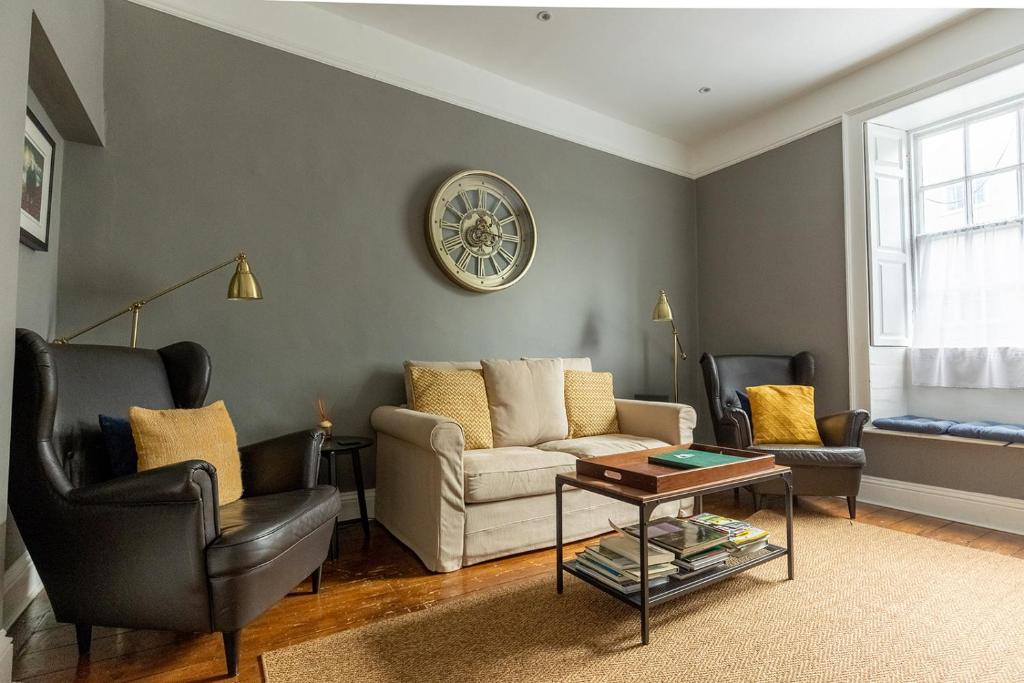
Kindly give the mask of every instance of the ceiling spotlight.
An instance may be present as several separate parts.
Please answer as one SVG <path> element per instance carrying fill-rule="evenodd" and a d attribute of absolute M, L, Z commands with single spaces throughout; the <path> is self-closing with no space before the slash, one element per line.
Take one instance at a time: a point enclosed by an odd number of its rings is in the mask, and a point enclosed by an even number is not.
<path fill-rule="evenodd" d="M 544 10 L 537 13 L 536 17 L 539 21 L 546 22 L 551 19 L 551 12 Z"/>
<path fill-rule="evenodd" d="M 711 88 L 707 86 L 704 86 L 699 88 L 697 92 L 700 94 L 707 94 L 711 92 Z"/>

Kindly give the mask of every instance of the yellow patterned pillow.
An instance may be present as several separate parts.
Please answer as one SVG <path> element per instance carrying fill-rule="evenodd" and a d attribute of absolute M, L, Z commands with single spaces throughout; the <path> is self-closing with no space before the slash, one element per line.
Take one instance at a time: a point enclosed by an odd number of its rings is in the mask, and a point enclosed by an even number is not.
<path fill-rule="evenodd" d="M 612 433 L 617 433 L 619 429 L 613 389 L 613 378 L 611 373 L 565 370 L 565 400 L 569 429 L 569 439 Z"/>
<path fill-rule="evenodd" d="M 485 385 L 481 370 L 440 370 L 423 367 L 413 366 L 409 368 L 413 401 L 416 410 L 453 419 L 463 428 L 466 450 L 493 448 L 493 443 L 489 410 Z"/>
<path fill-rule="evenodd" d="M 798 385 L 764 385 L 746 388 L 750 403 L 753 428 L 753 444 L 797 444 L 822 445 L 815 418 L 814 397 L 814 387 Z"/>
<path fill-rule="evenodd" d="M 223 505 L 240 499 L 243 492 L 240 460 L 235 429 L 223 401 L 218 401 L 208 406 L 197 409 L 152 410 L 138 407 L 129 408 L 129 418 L 138 456 L 138 470 L 142 471 L 189 460 L 204 460 L 216 467 L 219 505 Z"/>

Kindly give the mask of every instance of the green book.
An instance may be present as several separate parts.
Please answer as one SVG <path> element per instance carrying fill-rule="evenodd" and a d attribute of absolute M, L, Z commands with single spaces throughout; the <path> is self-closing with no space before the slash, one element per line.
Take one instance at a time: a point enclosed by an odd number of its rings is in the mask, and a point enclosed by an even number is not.
<path fill-rule="evenodd" d="M 692 469 L 733 463 L 746 460 L 746 458 L 696 450 L 686 449 L 680 449 L 663 454 L 650 457 L 649 463 L 684 469 Z"/>

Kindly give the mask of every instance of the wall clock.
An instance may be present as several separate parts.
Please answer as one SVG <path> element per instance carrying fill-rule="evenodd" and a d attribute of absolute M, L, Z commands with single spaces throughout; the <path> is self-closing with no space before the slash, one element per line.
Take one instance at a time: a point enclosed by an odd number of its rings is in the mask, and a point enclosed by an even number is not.
<path fill-rule="evenodd" d="M 490 292 L 507 288 L 524 276 L 534 257 L 537 243 L 536 226 L 532 213 L 523 195 L 508 180 L 494 173 L 478 170 L 467 170 L 456 174 L 444 182 L 436 192 L 430 206 L 427 224 L 427 240 L 432 256 L 447 276 L 458 285 L 477 292 Z"/>

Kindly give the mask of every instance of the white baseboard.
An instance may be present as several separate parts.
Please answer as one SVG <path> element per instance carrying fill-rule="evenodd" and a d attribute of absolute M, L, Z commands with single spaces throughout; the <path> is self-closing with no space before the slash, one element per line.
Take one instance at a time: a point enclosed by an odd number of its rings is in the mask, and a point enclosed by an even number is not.
<path fill-rule="evenodd" d="M 9 629 L 24 610 L 43 588 L 42 582 L 28 553 L 24 552 L 3 575 L 3 608 L 2 625 L 4 629 Z"/>
<path fill-rule="evenodd" d="M 360 516 L 357 493 L 354 491 L 341 492 L 342 502 L 342 507 L 338 518 L 345 521 L 352 520 L 358 520 Z M 368 518 L 375 519 L 375 489 L 366 489 L 365 493 Z"/>
<path fill-rule="evenodd" d="M 1024 500 L 1019 499 L 938 487 L 915 483 L 869 476 L 863 476 L 858 501 L 870 503 L 916 513 L 1017 534 L 1024 534 Z"/>

